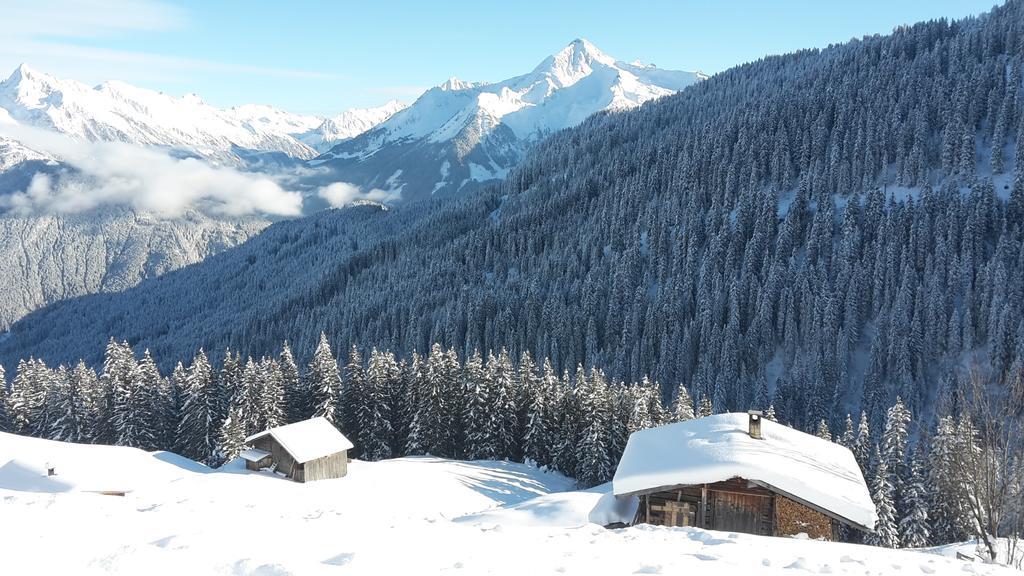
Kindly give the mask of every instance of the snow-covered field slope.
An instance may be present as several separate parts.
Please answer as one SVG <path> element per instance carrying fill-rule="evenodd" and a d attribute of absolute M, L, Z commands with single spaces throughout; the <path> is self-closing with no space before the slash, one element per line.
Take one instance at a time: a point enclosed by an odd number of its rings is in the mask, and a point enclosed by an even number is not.
<path fill-rule="evenodd" d="M 497 462 L 460 462 L 424 457 L 369 463 L 354 461 L 346 478 L 299 485 L 265 473 L 248 473 L 236 462 L 213 472 L 167 453 L 148 454 L 132 449 L 61 444 L 0 434 L 0 533 L 5 571 L 14 574 L 482 574 L 803 574 L 1014 574 L 1003 568 L 965 562 L 939 555 L 792 539 L 769 538 L 682 528 L 638 527 L 610 531 L 590 521 L 595 513 L 608 514 L 602 489 L 570 493 L 571 480 L 523 465 Z M 47 461 L 74 486 L 82 486 L 80 465 L 89 464 L 89 483 L 118 480 L 130 492 L 122 497 L 26 487 L 25 474 L 40 474 Z M 12 460 L 21 464 L 14 475 L 6 465 Z"/>

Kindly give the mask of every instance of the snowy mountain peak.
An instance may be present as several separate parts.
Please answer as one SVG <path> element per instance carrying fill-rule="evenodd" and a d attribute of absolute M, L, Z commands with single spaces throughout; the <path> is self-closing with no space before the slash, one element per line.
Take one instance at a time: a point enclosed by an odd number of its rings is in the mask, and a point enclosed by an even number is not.
<path fill-rule="evenodd" d="M 559 87 L 569 86 L 592 73 L 595 67 L 603 66 L 611 68 L 615 66 L 615 59 L 605 54 L 590 42 L 584 39 L 575 39 L 564 48 L 541 62 L 534 70 L 534 74 L 543 74 L 552 78 Z"/>
<path fill-rule="evenodd" d="M 456 91 L 469 89 L 481 85 L 482 83 L 465 82 L 454 76 L 453 76 L 438 86 L 438 89 L 445 91 Z"/>
<path fill-rule="evenodd" d="M 364 187 L 401 191 L 403 199 L 465 188 L 470 184 L 503 177 L 524 155 L 529 148 L 552 132 L 578 124 L 595 112 L 630 108 L 683 89 L 701 79 L 697 74 L 618 62 L 581 37 L 546 58 L 529 73 L 494 83 L 469 83 L 453 77 L 420 96 L 416 102 L 361 136 L 342 142 L 314 162 L 319 165 L 327 162 Z"/>

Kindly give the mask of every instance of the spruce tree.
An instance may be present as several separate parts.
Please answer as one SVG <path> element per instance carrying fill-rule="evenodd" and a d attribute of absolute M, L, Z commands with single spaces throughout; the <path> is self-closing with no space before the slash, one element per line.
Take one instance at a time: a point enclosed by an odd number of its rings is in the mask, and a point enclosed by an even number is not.
<path fill-rule="evenodd" d="M 246 428 L 244 401 L 241 394 L 236 396 L 229 405 L 228 413 L 217 436 L 216 456 L 212 459 L 218 466 L 237 458 L 243 449 L 248 435 Z"/>
<path fill-rule="evenodd" d="M 149 451 L 159 449 L 160 429 L 162 418 L 158 395 L 161 377 L 148 350 L 146 350 L 141 361 L 135 366 L 126 383 L 117 385 L 115 396 L 115 426 L 117 433 L 116 441 L 118 445 L 135 447 Z"/>
<path fill-rule="evenodd" d="M 530 402 L 526 410 L 523 442 L 525 458 L 534 462 L 541 466 L 550 465 L 550 455 L 552 439 L 553 399 L 552 394 L 557 386 L 557 377 L 549 360 L 545 359 L 543 364 L 541 377 L 534 387 L 530 396 Z"/>
<path fill-rule="evenodd" d="M 392 457 L 391 444 L 393 430 L 390 409 L 390 390 L 393 382 L 398 376 L 398 367 L 393 355 L 389 352 L 381 352 L 374 348 L 371 352 L 367 369 L 365 387 L 358 407 L 359 435 L 362 458 L 373 461 Z"/>
<path fill-rule="evenodd" d="M 87 374 L 88 368 L 80 361 L 73 372 L 69 373 L 61 367 L 61 373 L 55 380 L 55 385 L 52 395 L 54 403 L 54 420 L 50 435 L 50 439 L 72 442 L 84 442 L 88 440 L 90 421 L 88 402 L 89 389 L 92 381 Z"/>
<path fill-rule="evenodd" d="M 495 450 L 489 443 L 491 438 L 489 429 L 490 423 L 490 381 L 485 374 L 482 357 L 478 351 L 474 351 L 466 360 L 463 372 L 463 379 L 465 391 L 464 395 L 465 399 L 462 418 L 464 435 L 463 442 L 463 457 L 470 460 L 486 459 L 492 457 Z"/>
<path fill-rule="evenodd" d="M 831 442 L 833 440 L 832 435 L 829 429 L 828 425 L 824 419 L 820 419 L 818 423 L 816 434 L 816 436 L 820 438 Z"/>
<path fill-rule="evenodd" d="M 286 403 L 283 376 L 280 364 L 274 358 L 264 358 L 261 362 L 259 367 L 261 376 L 261 387 L 259 391 L 259 408 L 260 414 L 259 419 L 263 429 L 275 428 L 287 424 L 285 415 Z"/>
<path fill-rule="evenodd" d="M 865 536 L 865 542 L 871 545 L 890 548 L 896 548 L 899 544 L 899 535 L 896 520 L 896 512 L 894 502 L 894 488 L 891 482 L 891 478 L 886 459 L 877 454 L 876 447 L 877 466 L 871 484 L 871 495 L 876 507 L 878 519 L 874 528 L 874 532 Z"/>
<path fill-rule="evenodd" d="M 609 481 L 614 471 L 614 466 L 609 457 L 610 402 L 606 380 L 599 371 L 592 371 L 589 378 L 581 381 L 583 385 L 577 392 L 581 405 L 581 421 L 582 429 L 580 435 L 579 458 L 575 475 L 580 486 L 588 488 Z"/>
<path fill-rule="evenodd" d="M 9 394 L 3 366 L 0 364 L 0 432 L 13 432 L 13 424 L 10 417 L 9 406 Z"/>
<path fill-rule="evenodd" d="M 182 405 L 180 411 L 181 416 L 177 428 L 174 451 L 188 458 L 209 465 L 215 464 L 217 460 L 218 437 L 220 433 L 220 423 L 218 417 L 220 409 L 221 399 L 213 380 L 213 371 L 204 352 L 201 348 L 188 368 L 185 385 L 182 391 Z M 227 364 L 230 354 L 224 359 Z"/>
<path fill-rule="evenodd" d="M 909 476 L 904 497 L 905 505 L 905 511 L 899 523 L 900 546 L 906 548 L 920 548 L 929 544 L 930 540 L 927 488 L 919 457 L 915 455 L 911 460 L 909 466 Z"/>
<path fill-rule="evenodd" d="M 676 398 L 673 404 L 671 417 L 670 418 L 672 422 L 679 422 L 689 420 L 695 418 L 692 398 L 684 385 L 678 385 Z"/>
<path fill-rule="evenodd" d="M 338 409 L 341 386 L 337 363 L 331 351 L 326 335 L 321 333 L 319 342 L 309 366 L 308 378 L 313 400 L 313 416 L 325 418 L 339 429 L 341 416 Z M 347 432 L 352 433 L 357 432 L 349 429 Z"/>
<path fill-rule="evenodd" d="M 862 411 L 860 417 L 856 438 L 852 450 L 856 460 L 863 474 L 867 477 L 871 455 L 872 438 L 869 424 L 866 412 Z"/>
<path fill-rule="evenodd" d="M 706 395 L 702 395 L 699 406 L 697 417 L 701 418 L 713 415 L 713 409 L 711 399 Z"/>
<path fill-rule="evenodd" d="M 359 425 L 359 411 L 363 401 L 363 397 L 366 380 L 366 376 L 361 355 L 355 345 L 350 348 L 345 372 L 344 386 L 342 390 L 341 415 L 341 430 L 353 438 L 357 438 L 360 432 Z M 356 446 L 355 453 L 360 453 L 362 446 Z"/>
<path fill-rule="evenodd" d="M 285 419 L 287 423 L 297 422 L 309 418 L 312 413 L 312 407 L 310 403 L 311 393 L 305 386 L 306 382 L 300 378 L 298 368 L 291 349 L 286 340 L 279 357 L 280 375 L 285 402 Z"/>

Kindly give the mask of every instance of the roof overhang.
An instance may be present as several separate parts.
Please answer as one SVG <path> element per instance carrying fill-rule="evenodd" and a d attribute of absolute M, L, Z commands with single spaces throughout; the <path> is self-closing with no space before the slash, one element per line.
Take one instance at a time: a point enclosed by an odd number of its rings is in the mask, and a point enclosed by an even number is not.
<path fill-rule="evenodd" d="M 836 513 L 776 487 L 766 482 L 752 479 L 740 478 L 751 484 L 761 487 L 814 510 L 846 525 L 871 534 L 874 530 L 859 523 L 846 518 Z M 661 486 L 628 492 L 614 492 L 616 498 L 632 497 L 667 491 L 676 490 L 689 487 L 700 487 L 732 479 L 733 478 L 726 478 L 703 484 L 677 484 Z"/>

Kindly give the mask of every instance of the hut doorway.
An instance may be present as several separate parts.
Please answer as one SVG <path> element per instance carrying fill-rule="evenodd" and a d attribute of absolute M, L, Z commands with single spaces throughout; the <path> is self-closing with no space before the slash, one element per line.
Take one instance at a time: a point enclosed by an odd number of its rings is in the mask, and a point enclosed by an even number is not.
<path fill-rule="evenodd" d="M 772 513 L 772 495 L 767 495 L 720 491 L 709 491 L 709 496 L 714 500 L 711 508 L 710 528 L 716 530 L 758 534 L 771 533 L 770 526 L 770 520 Z M 767 522 L 769 530 L 765 532 Z"/>

